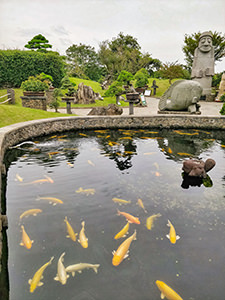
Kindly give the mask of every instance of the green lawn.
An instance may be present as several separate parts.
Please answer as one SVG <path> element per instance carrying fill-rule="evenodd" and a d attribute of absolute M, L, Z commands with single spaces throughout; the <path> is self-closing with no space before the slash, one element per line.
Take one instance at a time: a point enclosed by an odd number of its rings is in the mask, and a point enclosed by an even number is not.
<path fill-rule="evenodd" d="M 31 109 L 22 107 L 21 99 L 20 97 L 24 94 L 20 88 L 15 88 L 15 105 L 0 104 L 0 127 L 6 126 L 15 123 L 31 120 L 47 118 L 62 116 L 71 116 L 71 115 L 48 112 L 40 110 Z M 82 82 L 86 85 L 91 86 L 94 91 L 100 93 L 101 96 L 104 96 L 105 91 L 101 87 L 99 83 L 90 80 L 86 80 L 78 78 L 70 78 L 70 80 L 76 84 L 75 88 L 77 89 L 80 82 Z M 164 92 L 166 91 L 169 86 L 169 80 L 165 80 L 153 78 L 149 78 L 149 87 L 151 88 L 154 79 L 159 87 L 157 88 L 155 97 L 161 97 Z M 97 99 L 96 103 L 87 105 L 76 104 L 72 104 L 72 107 L 90 107 L 107 106 L 111 103 L 116 103 L 115 97 L 104 97 L 103 101 Z M 7 89 L 0 89 L 0 96 L 1 96 L 7 93 Z M 66 107 L 66 103 L 61 101 L 60 107 Z M 127 106 L 130 105 L 126 102 L 121 102 L 122 106 Z M 0 98 L 0 102 L 2 102 L 7 98 Z M 153 96 L 153 90 L 152 93 Z"/>

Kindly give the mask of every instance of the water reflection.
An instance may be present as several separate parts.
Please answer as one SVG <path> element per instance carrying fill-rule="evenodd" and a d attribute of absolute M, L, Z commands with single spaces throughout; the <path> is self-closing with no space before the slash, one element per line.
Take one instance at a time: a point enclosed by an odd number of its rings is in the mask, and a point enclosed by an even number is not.
<path fill-rule="evenodd" d="M 181 186 L 182 188 L 187 189 L 191 186 L 197 187 L 196 186 L 200 187 L 202 184 L 206 187 L 212 187 L 213 185 L 213 183 L 209 175 L 205 176 L 207 177 L 205 178 L 190 176 L 184 172 L 181 174 L 183 179 Z"/>
<path fill-rule="evenodd" d="M 224 244 L 225 240 L 224 229 L 225 206 L 224 201 L 224 166 L 225 148 L 220 146 L 225 144 L 224 137 L 218 132 L 207 133 L 193 130 L 180 132 L 165 130 L 126 130 L 122 129 L 74 132 L 36 139 L 34 146 L 23 149 L 13 149 L 7 152 L 5 158 L 8 171 L 8 186 L 6 191 L 9 223 L 8 235 L 9 253 L 10 300 L 65 299 L 65 294 L 68 299 L 96 299 L 101 300 L 117 298 L 121 300 L 156 299 L 161 298 L 154 281 L 163 280 L 185 299 L 212 300 L 221 300 L 224 294 L 224 282 L 225 270 L 220 263 L 225 260 Z M 128 237 L 137 231 L 137 240 L 130 247 L 129 257 L 123 260 L 118 268 L 112 265 L 112 251 L 117 249 L 124 239 L 118 241 L 113 238 L 126 225 L 126 220 L 117 214 L 117 210 L 128 213 L 139 218 L 141 224 L 130 224 Z M 203 159 L 213 157 L 217 164 L 205 181 L 195 183 L 181 174 L 183 159 L 189 158 L 188 152 L 194 157 L 202 156 Z M 66 267 L 80 263 L 100 264 L 98 272 L 87 270 L 69 277 L 65 285 L 55 281 L 58 258 L 65 252 L 63 264 Z M 49 261 L 52 256 L 56 257 L 44 272 L 43 286 L 37 287 L 34 293 L 30 295 L 28 281 L 43 264 Z M 85 233 L 88 239 L 88 248 L 84 249 L 80 244 L 69 239 L 65 223 L 65 217 L 78 235 L 85 221 Z M 30 250 L 20 246 L 21 236 L 21 221 L 34 243 Z M 168 233 L 168 218 L 174 226 L 181 237 L 173 246 L 166 237 Z M 23 212 L 34 208 L 42 209 L 42 213 L 19 220 Z M 154 227 L 150 230 L 145 227 L 148 216 L 161 214 L 154 223 Z M 62 200 L 63 204 L 49 205 L 48 201 L 36 201 L 42 197 L 49 200 L 51 196 Z M 112 198 L 128 199 L 122 207 Z M 145 209 L 136 204 L 142 198 Z M 52 182 L 36 180 L 47 178 L 51 176 Z M 17 174 L 23 178 L 23 182 L 17 181 Z M 192 188 L 196 183 L 198 188 Z M 193 145 L 188 148 L 184 146 Z M 204 188 L 208 185 L 210 189 Z"/>

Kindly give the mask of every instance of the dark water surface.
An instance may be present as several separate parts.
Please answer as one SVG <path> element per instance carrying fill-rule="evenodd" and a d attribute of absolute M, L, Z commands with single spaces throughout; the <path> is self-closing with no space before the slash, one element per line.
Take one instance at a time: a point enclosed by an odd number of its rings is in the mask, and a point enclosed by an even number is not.
<path fill-rule="evenodd" d="M 78 300 L 110 300 L 114 299 L 127 300 L 150 300 L 160 299 L 160 293 L 155 283 L 156 279 L 163 281 L 176 291 L 183 299 L 196 300 L 224 300 L 225 289 L 225 137 L 223 132 L 196 130 L 142 130 L 116 130 L 72 132 L 34 139 L 36 145 L 28 144 L 7 152 L 5 159 L 8 168 L 6 200 L 9 225 L 7 232 L 9 253 L 8 268 L 9 272 L 10 300 L 55 300 L 59 299 Z M 191 157 L 206 159 L 211 158 L 216 161 L 216 166 L 208 173 L 210 177 L 205 185 L 182 187 L 182 161 Z M 112 251 L 117 249 L 126 238 L 115 240 L 114 237 L 126 223 L 125 217 L 117 215 L 117 209 L 140 218 L 141 225 L 131 224 L 128 236 L 137 230 L 137 239 L 131 243 L 129 256 L 117 268 L 112 265 Z M 69 277 L 65 285 L 53 279 L 56 275 L 58 259 L 65 252 L 63 266 L 80 263 L 100 264 L 97 275 L 91 268 Z M 76 233 L 81 231 L 81 222 L 85 220 L 85 233 L 88 238 L 89 247 L 85 249 L 78 243 L 66 237 L 65 215 Z M 44 285 L 37 287 L 34 293 L 30 293 L 28 281 L 40 267 L 49 261 L 53 255 L 54 259 L 44 272 L 42 281 Z M 174 246 L 166 236 L 169 232 L 167 220 L 172 222 L 180 238 Z M 30 250 L 20 245 L 22 234 L 20 225 L 23 225 L 30 239 L 34 241 Z M 151 231 L 145 227 L 147 217 L 158 213 L 162 214 L 155 222 Z M 20 216 L 25 210 L 38 208 L 43 211 L 36 216 L 29 216 L 20 220 Z M 52 205 L 46 200 L 37 200 L 38 197 L 55 197 L 62 200 L 63 204 Z M 114 197 L 130 200 L 130 204 L 120 205 L 111 201 Z M 75 192 L 81 187 L 85 189 L 94 189 L 94 194 L 87 195 Z M 54 182 L 30 183 L 36 180 L 45 179 L 47 174 Z M 141 198 L 147 213 L 136 203 Z M 18 179 L 18 175 L 23 179 L 22 183 Z"/>

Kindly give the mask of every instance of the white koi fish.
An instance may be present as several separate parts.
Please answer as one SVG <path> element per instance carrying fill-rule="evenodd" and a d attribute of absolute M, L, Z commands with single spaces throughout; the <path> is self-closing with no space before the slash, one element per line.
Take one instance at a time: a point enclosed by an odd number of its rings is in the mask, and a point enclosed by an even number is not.
<path fill-rule="evenodd" d="M 24 217 L 26 217 L 30 215 L 36 216 L 37 214 L 42 212 L 42 210 L 40 209 L 29 209 L 31 210 L 27 210 L 23 212 L 20 216 L 20 220 Z"/>
<path fill-rule="evenodd" d="M 79 234 L 79 238 L 78 242 L 80 243 L 83 248 L 88 248 L 88 239 L 85 234 L 85 228 L 84 230 L 85 223 L 83 220 L 81 224 L 82 226 L 82 228 Z"/>
<path fill-rule="evenodd" d="M 39 197 L 35 200 L 45 200 L 49 201 L 50 204 L 53 204 L 54 207 L 56 204 L 63 204 L 63 201 L 57 198 L 53 197 Z"/>
<path fill-rule="evenodd" d="M 88 163 L 93 166 L 95 166 L 95 164 L 90 160 L 88 160 Z"/>
<path fill-rule="evenodd" d="M 146 226 L 148 230 L 151 230 L 154 226 L 154 220 L 162 215 L 159 213 L 157 214 L 156 214 L 149 216 L 146 220 Z"/>
<path fill-rule="evenodd" d="M 28 283 L 30 284 L 30 292 L 33 293 L 37 286 L 42 286 L 43 284 L 44 283 L 40 281 L 43 277 L 43 273 L 45 269 L 49 266 L 54 258 L 55 257 L 51 257 L 50 261 L 45 264 L 37 270 L 32 279 L 29 279 Z"/>
<path fill-rule="evenodd" d="M 133 235 L 132 235 L 128 238 L 120 245 L 116 251 L 113 251 L 113 256 L 112 263 L 114 266 L 118 266 L 126 257 L 128 257 L 129 248 L 132 241 L 136 239 L 136 230 L 135 230 Z"/>
<path fill-rule="evenodd" d="M 174 227 L 170 221 L 168 219 L 168 224 L 166 225 L 170 227 L 170 231 L 168 235 L 165 236 L 170 240 L 170 242 L 173 244 L 175 244 L 178 239 L 180 239 L 180 236 L 176 235 L 176 232 Z"/>
<path fill-rule="evenodd" d="M 82 263 L 77 263 L 79 264 L 70 265 L 67 267 L 66 268 L 66 272 L 71 273 L 72 273 L 73 278 L 75 276 L 75 272 L 81 273 L 83 269 L 90 269 L 90 268 L 94 270 L 96 274 L 98 271 L 98 267 L 99 269 L 100 264 L 96 264 Z"/>
<path fill-rule="evenodd" d="M 161 299 L 164 299 L 165 297 L 169 300 L 183 300 L 176 292 L 165 283 L 162 281 L 157 280 L 156 283 L 157 286 L 161 292 Z"/>
<path fill-rule="evenodd" d="M 21 227 L 22 231 L 22 240 L 20 244 L 22 246 L 23 246 L 29 250 L 30 248 L 31 250 L 32 244 L 32 243 L 35 241 L 31 240 L 30 239 L 24 228 L 23 224 Z"/>
<path fill-rule="evenodd" d="M 76 241 L 76 239 L 77 233 L 75 233 L 67 218 L 67 215 L 64 220 L 66 224 L 67 228 L 68 235 L 65 237 L 70 238 L 72 239 L 70 240 Z"/>
<path fill-rule="evenodd" d="M 57 274 L 55 278 L 53 279 L 60 282 L 61 282 L 62 285 L 65 285 L 67 281 L 67 277 L 68 279 L 69 275 L 67 275 L 65 268 L 63 264 L 63 263 L 65 252 L 63 252 L 58 261 L 57 270 Z"/>

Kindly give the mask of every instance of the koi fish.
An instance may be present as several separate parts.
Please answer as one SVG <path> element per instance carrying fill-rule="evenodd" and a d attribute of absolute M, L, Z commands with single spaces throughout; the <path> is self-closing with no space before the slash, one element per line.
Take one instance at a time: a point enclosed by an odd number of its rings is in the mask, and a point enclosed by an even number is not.
<path fill-rule="evenodd" d="M 39 197 L 35 200 L 45 200 L 49 201 L 50 204 L 53 204 L 54 207 L 56 204 L 61 204 L 65 203 L 61 200 L 57 198 L 53 197 Z"/>
<path fill-rule="evenodd" d="M 61 153 L 58 151 L 54 151 L 52 152 L 48 152 L 47 154 L 51 156 L 54 155 Z"/>
<path fill-rule="evenodd" d="M 57 135 L 54 135 L 49 138 L 50 139 L 58 138 L 57 137 Z"/>
<path fill-rule="evenodd" d="M 134 154 L 136 152 L 132 151 L 124 151 L 125 154 Z"/>
<path fill-rule="evenodd" d="M 95 193 L 95 189 L 90 188 L 88 189 L 83 189 L 81 186 L 77 191 L 76 189 L 76 193 L 80 193 L 85 194 L 88 196 L 89 195 L 94 195 Z"/>
<path fill-rule="evenodd" d="M 57 268 L 57 273 L 55 278 L 53 279 L 57 281 L 58 281 L 63 285 L 65 285 L 67 281 L 67 277 L 68 279 L 69 275 L 67 275 L 65 268 L 63 264 L 65 252 L 63 252 L 58 261 Z"/>
<path fill-rule="evenodd" d="M 123 204 L 129 204 L 132 202 L 130 200 L 126 200 L 114 197 L 113 199 L 112 197 L 112 201 L 116 202 L 114 203 L 119 203 L 120 205 Z"/>
<path fill-rule="evenodd" d="M 129 136 L 127 136 L 119 138 L 119 140 L 123 140 L 128 139 L 129 140 L 133 140 L 133 138 Z"/>
<path fill-rule="evenodd" d="M 138 205 L 143 209 L 146 214 L 147 212 L 147 211 L 144 206 L 143 201 L 139 198 L 137 202 Z"/>
<path fill-rule="evenodd" d="M 221 145 L 221 147 L 225 148 L 225 145 Z"/>
<path fill-rule="evenodd" d="M 68 164 L 71 168 L 72 167 L 75 165 L 69 162 L 67 162 L 67 166 Z"/>
<path fill-rule="evenodd" d="M 145 133 L 158 134 L 160 132 L 148 131 Z"/>
<path fill-rule="evenodd" d="M 128 232 L 129 228 L 129 224 L 131 223 L 127 222 L 127 224 L 115 235 L 114 239 L 119 239 L 123 237 L 125 237 Z"/>
<path fill-rule="evenodd" d="M 192 156 L 192 155 L 188 153 L 184 153 L 178 152 L 177 154 L 181 156 Z"/>
<path fill-rule="evenodd" d="M 54 258 L 55 257 L 51 257 L 50 261 L 45 264 L 37 270 L 32 279 L 29 279 L 28 283 L 30 284 L 30 291 L 32 294 L 37 287 L 38 286 L 42 286 L 43 284 L 44 283 L 40 281 L 43 277 L 43 273 L 45 269 L 49 266 Z"/>
<path fill-rule="evenodd" d="M 94 132 L 103 133 L 104 133 L 108 130 L 107 129 L 105 130 L 94 130 Z"/>
<path fill-rule="evenodd" d="M 154 223 L 153 225 L 155 219 L 161 216 L 161 214 L 160 213 L 152 215 L 146 219 L 146 226 L 148 230 L 150 230 L 154 227 Z"/>
<path fill-rule="evenodd" d="M 151 155 L 157 153 L 155 152 L 150 152 L 146 153 L 142 153 L 145 155 Z"/>
<path fill-rule="evenodd" d="M 165 297 L 169 300 L 183 300 L 176 292 L 165 283 L 162 281 L 157 280 L 156 283 L 156 284 L 158 288 L 161 292 L 161 299 L 164 299 Z"/>
<path fill-rule="evenodd" d="M 156 178 L 157 177 L 163 176 L 157 171 L 155 173 Z"/>
<path fill-rule="evenodd" d="M 45 174 L 46 179 L 41 179 L 26 183 L 22 184 L 25 185 L 34 184 L 47 182 L 52 183 L 54 183 L 53 179 L 46 175 Z"/>
<path fill-rule="evenodd" d="M 168 224 L 166 225 L 170 227 L 170 231 L 168 235 L 165 236 L 170 240 L 170 242 L 173 244 L 175 244 L 178 239 L 179 239 L 181 238 L 177 235 L 176 234 L 175 228 L 174 227 L 170 221 L 168 219 Z"/>
<path fill-rule="evenodd" d="M 88 160 L 88 163 L 93 166 L 95 166 L 95 164 L 90 160 Z"/>
<path fill-rule="evenodd" d="M 71 265 L 67 267 L 66 268 L 66 272 L 71 273 L 72 273 L 73 278 L 75 276 L 75 272 L 81 273 L 83 269 L 90 269 L 90 268 L 94 270 L 96 274 L 97 272 L 98 274 L 98 269 L 100 265 L 101 264 L 95 264 L 83 263 L 79 263 L 77 264 Z"/>
<path fill-rule="evenodd" d="M 67 228 L 68 235 L 65 237 L 70 238 L 72 239 L 70 240 L 76 241 L 76 239 L 77 233 L 75 233 L 67 218 L 67 215 L 64 220 L 66 224 Z"/>
<path fill-rule="evenodd" d="M 128 257 L 129 248 L 131 244 L 132 241 L 136 239 L 136 231 L 135 229 L 134 233 L 121 244 L 116 251 L 113 251 L 113 257 L 112 262 L 113 266 L 117 266 L 127 257 Z"/>
<path fill-rule="evenodd" d="M 20 244 L 22 246 L 23 246 L 28 249 L 31 249 L 32 245 L 32 243 L 35 241 L 31 240 L 30 239 L 24 228 L 23 224 L 21 227 L 22 231 L 22 240 Z"/>
<path fill-rule="evenodd" d="M 23 179 L 20 175 L 16 174 L 16 180 L 17 180 L 21 182 L 23 181 Z"/>
<path fill-rule="evenodd" d="M 168 151 L 168 153 L 172 154 L 173 152 L 171 148 L 169 146 Z"/>
<path fill-rule="evenodd" d="M 80 243 L 83 248 L 88 248 L 88 239 L 85 234 L 85 228 L 84 230 L 85 223 L 83 220 L 81 224 L 82 226 L 82 228 L 79 234 L 79 238 L 78 242 Z"/>
<path fill-rule="evenodd" d="M 87 135 L 82 133 L 79 133 L 80 137 L 81 136 L 87 137 Z"/>
<path fill-rule="evenodd" d="M 135 217 L 130 214 L 125 212 L 121 212 L 118 210 L 117 209 L 118 215 L 122 215 L 126 218 L 128 222 L 138 224 L 140 224 L 139 218 Z"/>
<path fill-rule="evenodd" d="M 26 217 L 30 215 L 36 216 L 37 214 L 42 212 L 42 210 L 40 209 L 29 209 L 31 210 L 27 210 L 22 213 L 19 218 L 20 218 L 20 220 L 24 217 Z"/>
<path fill-rule="evenodd" d="M 109 146 L 120 145 L 119 143 L 111 141 L 109 141 L 108 144 Z"/>
<path fill-rule="evenodd" d="M 61 136 L 57 136 L 58 140 L 59 139 L 67 137 L 67 135 L 63 135 Z"/>
<path fill-rule="evenodd" d="M 153 165 L 157 168 L 155 169 L 159 170 L 159 166 L 157 162 L 154 162 Z"/>

